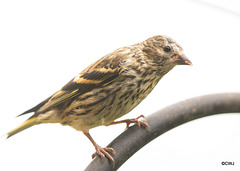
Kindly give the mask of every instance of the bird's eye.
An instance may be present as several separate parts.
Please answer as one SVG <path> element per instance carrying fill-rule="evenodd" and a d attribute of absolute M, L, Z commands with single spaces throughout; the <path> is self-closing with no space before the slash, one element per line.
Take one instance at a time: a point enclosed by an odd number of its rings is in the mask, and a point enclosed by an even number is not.
<path fill-rule="evenodd" d="M 165 46 L 163 50 L 166 52 L 170 52 L 171 50 L 170 46 Z"/>

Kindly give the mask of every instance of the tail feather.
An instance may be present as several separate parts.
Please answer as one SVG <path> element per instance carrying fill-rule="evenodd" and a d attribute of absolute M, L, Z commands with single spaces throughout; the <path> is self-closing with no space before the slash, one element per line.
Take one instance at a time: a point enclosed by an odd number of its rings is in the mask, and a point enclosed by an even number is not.
<path fill-rule="evenodd" d="M 40 124 L 38 123 L 37 122 L 37 117 L 32 117 L 30 118 L 23 123 L 22 124 L 11 131 L 7 133 L 7 138 L 8 138 L 16 134 L 21 131 L 26 129 L 34 125 Z"/>
<path fill-rule="evenodd" d="M 35 112 L 43 106 L 50 100 L 52 96 L 50 96 L 50 97 L 46 99 L 37 105 L 30 109 L 17 116 L 17 117 L 33 112 Z"/>

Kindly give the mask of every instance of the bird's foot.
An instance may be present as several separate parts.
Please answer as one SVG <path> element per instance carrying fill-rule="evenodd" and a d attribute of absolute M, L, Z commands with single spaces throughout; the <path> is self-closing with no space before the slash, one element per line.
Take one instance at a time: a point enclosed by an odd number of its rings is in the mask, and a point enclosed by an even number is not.
<path fill-rule="evenodd" d="M 113 165 L 113 169 L 115 165 L 113 157 L 109 154 L 109 152 L 114 153 L 112 154 L 116 155 L 116 153 L 114 149 L 112 148 L 103 148 L 98 145 L 93 139 L 89 133 L 88 131 L 83 131 L 83 132 L 88 138 L 92 143 L 94 146 L 96 150 L 96 152 L 92 155 L 92 159 L 93 158 L 98 155 L 101 157 L 101 158 L 103 162 L 105 157 L 109 159 Z"/>
<path fill-rule="evenodd" d="M 103 148 L 98 145 L 95 145 L 96 152 L 92 155 L 92 159 L 93 158 L 98 155 L 101 157 L 103 163 L 105 157 L 109 159 L 113 165 L 114 168 L 115 165 L 114 160 L 112 156 L 108 153 L 110 152 L 114 154 L 115 156 L 116 154 L 116 153 L 114 149 L 112 148 Z"/>
<path fill-rule="evenodd" d="M 137 124 L 140 128 L 141 124 L 143 126 L 150 132 L 150 128 L 148 124 L 144 121 L 140 121 L 137 119 L 144 118 L 142 119 L 146 120 L 146 117 L 144 115 L 140 115 L 140 116 L 134 119 L 128 119 L 120 121 L 113 122 L 107 125 L 107 126 L 112 125 L 118 124 L 121 123 L 126 123 L 127 125 L 125 129 L 126 130 L 128 129 L 130 124 L 133 123 Z"/>

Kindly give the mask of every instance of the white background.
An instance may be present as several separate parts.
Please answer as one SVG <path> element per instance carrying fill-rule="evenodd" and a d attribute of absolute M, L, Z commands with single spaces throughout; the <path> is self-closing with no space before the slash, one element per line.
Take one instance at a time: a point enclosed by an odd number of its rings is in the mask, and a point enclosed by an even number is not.
<path fill-rule="evenodd" d="M 193 97 L 212 93 L 231 92 L 240 92 L 239 66 L 240 58 L 239 50 L 240 46 L 240 2 L 236 0 L 200 1 L 182 0 L 156 1 L 152 0 L 90 1 L 76 1 L 49 0 L 33 1 L 29 0 L 13 1 L 1 0 L 0 5 L 0 75 L 1 81 L 0 88 L 1 92 L 0 135 L 2 135 L 26 120 L 30 116 L 14 117 L 40 102 L 58 90 L 77 74 L 94 61 L 120 47 L 136 43 L 158 34 L 167 35 L 177 40 L 194 66 L 177 66 L 161 80 L 152 93 L 137 107 L 133 111 L 121 118 L 133 118 L 143 114 L 147 116 L 157 110 L 182 100 Z M 240 114 L 227 114 L 203 118 L 183 125 L 164 134 L 146 146 L 125 163 L 120 170 L 140 170 L 191 171 L 214 170 L 223 171 L 227 170 L 234 171 L 240 169 Z M 70 170 L 75 171 L 83 170 L 91 161 L 91 155 L 94 151 L 92 144 L 83 134 L 69 127 L 56 124 L 41 124 L 22 132 L 11 138 L 0 143 L 0 170 L 5 171 L 19 170 L 30 171 Z M 100 146 L 105 146 L 125 129 L 125 124 L 108 127 L 102 126 L 91 130 L 91 134 Z M 222 161 L 236 162 L 234 166 L 221 166 Z"/>

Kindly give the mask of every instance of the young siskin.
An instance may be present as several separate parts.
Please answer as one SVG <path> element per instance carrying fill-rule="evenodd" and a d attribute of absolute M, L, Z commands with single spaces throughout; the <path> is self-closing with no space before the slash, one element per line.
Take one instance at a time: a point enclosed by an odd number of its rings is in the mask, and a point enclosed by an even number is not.
<path fill-rule="evenodd" d="M 127 123 L 127 129 L 130 123 L 136 123 L 145 126 L 148 130 L 149 128 L 146 122 L 138 120 L 142 115 L 139 118 L 113 122 L 118 118 L 128 113 L 140 103 L 153 89 L 162 77 L 172 69 L 175 65 L 191 65 L 190 61 L 184 54 L 183 50 L 179 44 L 169 37 L 160 35 L 152 37 L 142 42 L 133 45 L 120 48 L 109 54 L 103 57 L 88 67 L 70 81 L 60 90 L 34 107 L 21 114 L 22 115 L 33 112 L 34 113 L 31 117 L 18 127 L 14 129 L 7 134 L 8 138 L 21 131 L 34 125 L 45 123 L 59 123 L 63 125 L 68 125 L 85 134 L 93 144 L 96 150 L 92 157 L 99 155 L 103 161 L 105 156 L 114 164 L 114 160 L 109 152 L 115 153 L 114 149 L 110 148 L 103 148 L 98 145 L 89 134 L 89 129 L 102 125 L 110 125 L 120 123 Z"/>

